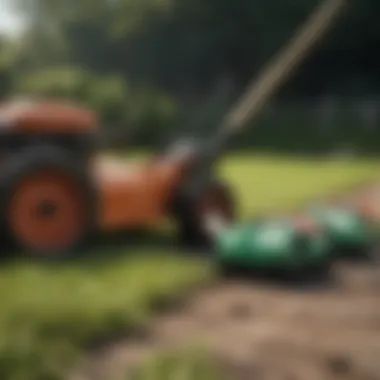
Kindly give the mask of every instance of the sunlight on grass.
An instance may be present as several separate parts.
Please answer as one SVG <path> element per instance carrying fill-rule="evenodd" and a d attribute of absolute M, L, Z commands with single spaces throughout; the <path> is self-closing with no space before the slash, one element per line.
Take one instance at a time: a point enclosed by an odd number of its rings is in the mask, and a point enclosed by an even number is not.
<path fill-rule="evenodd" d="M 255 158 L 243 156 L 229 160 L 225 160 L 221 166 L 221 175 L 228 180 L 234 188 L 240 207 L 240 216 L 245 218 L 262 213 L 290 209 L 311 200 L 317 199 L 353 185 L 379 177 L 380 169 L 380 163 L 375 161 L 326 161 L 291 159 Z"/>

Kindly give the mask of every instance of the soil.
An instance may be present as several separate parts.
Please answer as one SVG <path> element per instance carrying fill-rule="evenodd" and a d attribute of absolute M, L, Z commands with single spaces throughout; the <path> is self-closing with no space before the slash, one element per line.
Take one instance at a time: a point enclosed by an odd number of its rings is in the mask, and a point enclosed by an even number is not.
<path fill-rule="evenodd" d="M 86 363 L 73 374 L 70 380 L 111 380 L 125 379 L 126 371 L 135 367 L 156 354 L 201 343 L 208 348 L 232 380 L 322 380 L 327 379 L 368 380 L 380 379 L 380 266 L 374 262 L 342 262 L 334 263 L 329 281 L 314 284 L 300 283 L 278 283 L 254 279 L 236 279 L 222 280 L 192 296 L 178 309 L 158 316 L 148 329 L 146 336 L 132 339 L 122 339 L 98 350 L 88 356 Z M 378 185 L 360 189 L 334 201 L 352 204 L 365 200 L 375 204 L 380 193 Z"/>

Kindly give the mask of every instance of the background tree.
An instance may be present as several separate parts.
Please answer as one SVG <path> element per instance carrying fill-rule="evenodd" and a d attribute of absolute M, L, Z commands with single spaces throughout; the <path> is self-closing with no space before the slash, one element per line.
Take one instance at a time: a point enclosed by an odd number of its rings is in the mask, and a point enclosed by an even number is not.
<path fill-rule="evenodd" d="M 107 124 L 120 123 L 127 125 L 142 122 L 141 134 L 145 142 L 155 131 L 158 135 L 163 131 L 155 126 L 150 130 L 143 129 L 155 123 L 145 115 L 149 103 L 160 121 L 156 125 L 176 125 L 180 113 L 183 122 L 191 128 L 203 129 L 215 124 L 226 108 L 263 64 L 269 60 L 319 1 L 315 0 L 53 0 L 14 0 L 13 5 L 28 21 L 26 31 L 15 47 L 6 47 L 11 53 L 3 54 L 0 75 L 3 94 L 28 89 L 28 93 L 58 94 L 81 99 L 99 109 Z M 321 46 L 305 63 L 295 77 L 276 98 L 278 102 L 316 100 L 329 96 L 349 99 L 353 96 L 377 98 L 380 91 L 380 48 L 380 25 L 377 21 L 380 5 L 379 0 L 352 0 L 346 13 L 335 32 L 330 34 Z M 284 123 L 291 111 L 276 117 L 263 116 L 267 123 L 275 124 Z M 289 129 L 305 118 L 303 105 L 297 112 L 297 120 L 289 119 Z M 265 133 L 274 133 L 263 131 L 253 133 L 251 142 L 266 141 Z M 326 136 L 316 127 L 313 133 L 320 134 L 312 141 L 320 141 L 326 149 Z M 352 116 L 340 122 L 345 129 Z M 364 138 L 373 141 L 373 135 Z M 359 130 L 360 124 L 351 128 Z M 15 86 L 11 78 L 17 78 Z"/>

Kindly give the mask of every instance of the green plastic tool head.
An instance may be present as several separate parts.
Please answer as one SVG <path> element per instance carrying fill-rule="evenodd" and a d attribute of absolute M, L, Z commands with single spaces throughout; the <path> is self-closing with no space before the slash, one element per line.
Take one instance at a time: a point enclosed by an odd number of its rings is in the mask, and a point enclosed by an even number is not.
<path fill-rule="evenodd" d="M 289 267 L 311 265 L 321 260 L 325 260 L 328 254 L 330 245 L 327 237 L 318 231 L 310 232 L 298 229 L 290 220 L 285 219 L 277 221 L 264 221 L 244 224 L 236 226 L 223 234 L 218 239 L 216 245 L 219 260 L 230 264 L 246 267 Z"/>
<path fill-rule="evenodd" d="M 375 239 L 375 226 L 369 223 L 354 210 L 343 208 L 334 207 L 330 208 L 321 206 L 311 210 L 311 214 L 315 219 L 323 228 L 334 244 L 335 246 L 354 247 L 367 247 L 374 243 Z"/>

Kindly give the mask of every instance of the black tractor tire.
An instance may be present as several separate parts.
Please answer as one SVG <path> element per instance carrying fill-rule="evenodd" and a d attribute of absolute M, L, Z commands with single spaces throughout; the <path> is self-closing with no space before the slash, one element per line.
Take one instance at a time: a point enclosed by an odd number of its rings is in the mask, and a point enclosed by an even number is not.
<path fill-rule="evenodd" d="M 69 151 L 53 145 L 45 144 L 26 148 L 9 157 L 3 165 L 0 175 L 0 208 L 1 226 L 17 251 L 32 258 L 56 259 L 69 257 L 82 248 L 97 227 L 97 192 L 89 173 L 86 162 L 78 162 L 78 157 L 71 155 Z"/>
<path fill-rule="evenodd" d="M 233 223 L 236 218 L 236 202 L 232 191 L 228 185 L 220 181 L 214 180 L 202 187 L 202 190 L 190 195 L 185 192 L 179 194 L 175 199 L 174 214 L 178 227 L 179 239 L 181 244 L 188 248 L 211 249 L 215 238 L 206 228 L 204 218 L 208 212 L 215 211 L 224 219 L 227 224 Z"/>

